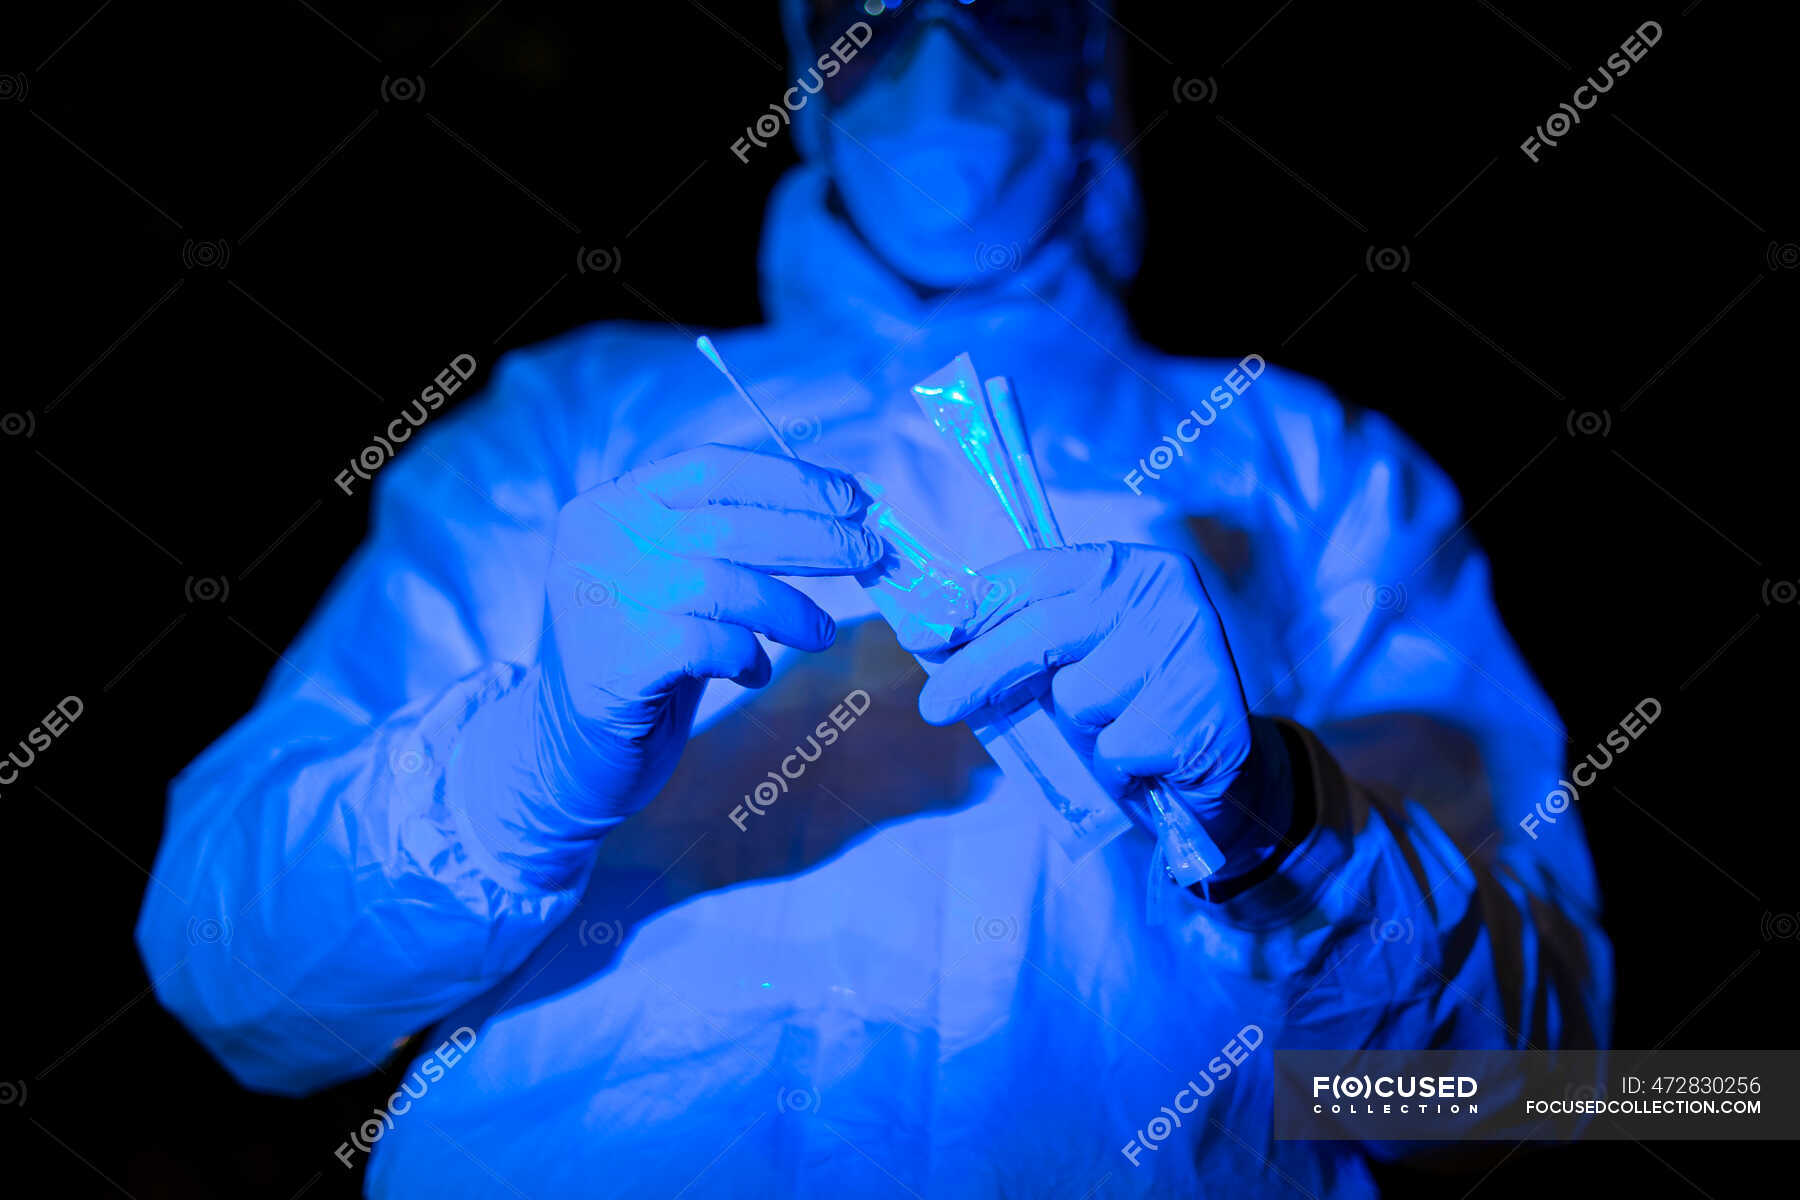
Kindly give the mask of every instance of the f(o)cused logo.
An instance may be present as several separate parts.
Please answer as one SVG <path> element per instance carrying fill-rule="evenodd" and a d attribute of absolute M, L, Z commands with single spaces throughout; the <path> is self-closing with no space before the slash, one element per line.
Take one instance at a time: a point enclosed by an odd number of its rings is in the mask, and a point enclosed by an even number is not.
<path fill-rule="evenodd" d="M 1778 913 L 1764 912 L 1761 921 L 1761 932 L 1766 941 L 1800 941 L 1800 913 Z"/>
<path fill-rule="evenodd" d="M 186 927 L 188 940 L 194 945 L 207 944 L 226 945 L 231 941 L 233 929 L 230 919 L 221 917 L 191 918 Z"/>
<path fill-rule="evenodd" d="M 1019 935 L 1019 924 L 1015 917 L 983 917 L 976 920 L 974 928 L 975 938 L 979 942 L 1016 941 Z"/>
<path fill-rule="evenodd" d="M 29 438 L 35 436 L 36 426 L 36 415 L 31 409 L 22 411 L 0 414 L 0 435 L 12 437 L 22 437 Z"/>
<path fill-rule="evenodd" d="M 820 1096 L 816 1089 L 782 1088 L 777 1091 L 776 1103 L 778 1110 L 784 1112 L 801 1113 L 818 1112 L 820 1105 Z"/>
<path fill-rule="evenodd" d="M 1414 924 L 1410 918 L 1398 920 L 1377 918 L 1371 922 L 1370 933 L 1372 941 L 1376 944 L 1389 944 L 1412 941 L 1414 937 Z"/>
<path fill-rule="evenodd" d="M 1778 243 L 1770 241 L 1764 259 L 1771 270 L 1788 270 L 1800 267 L 1800 243 L 1792 242 Z"/>
<path fill-rule="evenodd" d="M 1172 96 L 1175 103 L 1214 103 L 1218 96 L 1218 86 L 1215 78 L 1183 77 L 1177 76 L 1172 83 Z"/>
<path fill-rule="evenodd" d="M 978 590 L 977 598 L 979 607 L 989 610 L 999 608 L 1014 598 L 1018 590 L 1017 582 L 1011 578 L 984 578 Z"/>
<path fill-rule="evenodd" d="M 1395 247 L 1369 247 L 1365 254 L 1365 268 L 1372 273 L 1409 272 L 1412 260 L 1409 246 L 1402 245 Z"/>
<path fill-rule="evenodd" d="M 430 758 L 422 748 L 415 746 L 407 746 L 395 750 L 390 756 L 390 764 L 396 773 L 407 775 L 417 774 L 426 768 Z"/>
<path fill-rule="evenodd" d="M 181 251 L 181 260 L 185 268 L 196 270 L 220 270 L 228 265 L 231 251 L 230 243 L 223 239 L 190 239 L 184 241 Z"/>
<path fill-rule="evenodd" d="M 184 596 L 191 603 L 223 603 L 229 598 L 229 582 L 224 576 L 190 577 L 184 583 Z"/>
<path fill-rule="evenodd" d="M 1565 1099 L 1578 1104 L 1583 1104 L 1602 1099 L 1606 1096 L 1606 1089 L 1601 1085 L 1590 1082 L 1570 1083 L 1565 1089 Z"/>
<path fill-rule="evenodd" d="M 617 274 L 621 266 L 622 258 L 620 250 L 616 247 L 583 247 L 578 250 L 577 259 L 577 269 L 579 274 Z"/>
<path fill-rule="evenodd" d="M 604 947 L 617 945 L 623 942 L 624 927 L 619 920 L 611 921 L 582 921 L 578 927 L 578 943 L 585 947 Z"/>
<path fill-rule="evenodd" d="M 576 591 L 577 604 L 605 607 L 617 607 L 620 597 L 616 584 L 607 580 L 588 579 L 578 584 Z"/>
<path fill-rule="evenodd" d="M 977 249 L 977 263 L 980 269 L 987 271 L 1012 271 L 1017 269 L 1022 259 L 1021 247 L 1016 243 L 981 243 Z"/>
<path fill-rule="evenodd" d="M 1370 610 L 1399 613 L 1404 611 L 1406 604 L 1406 592 L 1403 584 L 1372 584 L 1366 589 L 1365 600 Z"/>
<path fill-rule="evenodd" d="M 817 418 L 809 416 L 790 416 L 781 420 L 780 427 L 785 439 L 792 443 L 809 443 L 817 439 L 821 432 L 821 424 Z"/>
<path fill-rule="evenodd" d="M 1569 434 L 1574 437 L 1606 437 L 1611 433 L 1612 417 L 1609 410 L 1571 410 L 1566 419 L 1566 427 Z"/>
<path fill-rule="evenodd" d="M 1788 579 L 1765 580 L 1762 589 L 1762 595 L 1765 605 L 1793 605 L 1800 596 L 1800 581 Z"/>
<path fill-rule="evenodd" d="M 425 83 L 421 76 L 384 77 L 380 83 L 379 94 L 382 101 L 392 103 L 418 103 L 422 101 L 425 90 Z"/>

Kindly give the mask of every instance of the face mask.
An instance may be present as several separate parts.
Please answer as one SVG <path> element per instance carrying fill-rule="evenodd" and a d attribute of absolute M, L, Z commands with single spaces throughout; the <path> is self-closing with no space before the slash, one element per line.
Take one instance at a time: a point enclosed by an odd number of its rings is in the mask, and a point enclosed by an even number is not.
<path fill-rule="evenodd" d="M 987 272 L 1015 267 L 1045 235 L 1072 193 L 1078 170 L 1075 101 L 1052 94 L 955 24 L 923 22 L 890 34 L 906 38 L 860 79 L 852 95 L 830 110 L 824 131 L 829 169 L 853 224 L 886 262 L 915 283 L 936 288 L 959 286 Z"/>

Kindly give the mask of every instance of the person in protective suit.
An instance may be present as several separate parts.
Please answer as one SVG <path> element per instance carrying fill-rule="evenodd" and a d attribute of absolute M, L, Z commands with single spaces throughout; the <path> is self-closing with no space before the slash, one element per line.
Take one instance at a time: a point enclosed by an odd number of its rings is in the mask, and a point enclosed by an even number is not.
<path fill-rule="evenodd" d="M 178 777 L 137 937 L 158 996 L 247 1088 L 294 1096 L 378 1069 L 417 1031 L 436 1027 L 381 1116 L 337 1152 L 347 1166 L 369 1148 L 369 1195 L 930 1195 L 1373 1194 L 1369 1145 L 1272 1139 L 1273 1048 L 1586 1047 L 1605 1042 L 1612 988 L 1594 875 L 1575 814 L 1526 834 L 1519 821 L 1557 783 L 1565 737 L 1500 621 L 1452 485 L 1392 424 L 1260 358 L 1171 358 L 1134 338 L 1118 294 L 1136 265 L 1139 213 L 1105 68 L 1107 16 L 1090 3 L 875 3 L 787 5 L 785 23 L 806 100 L 793 118 L 804 159 L 774 193 L 760 259 L 767 324 L 715 336 L 806 461 L 788 459 L 678 328 L 610 321 L 504 357 L 483 397 L 424 429 L 376 481 L 371 531 L 245 717 Z M 1063 853 L 1048 805 L 999 774 L 962 719 L 1031 686 L 1093 745 L 1094 773 L 1120 798 L 1155 780 L 1199 818 L 1226 860 L 1204 889 L 1156 888 L 1154 832 L 1137 827 L 1078 860 Z M 971 471 L 947 456 L 908 388 L 959 353 L 1014 382 L 1067 548 L 1025 551 Z M 927 681 L 856 583 L 883 555 L 856 471 L 995 586 Z"/>

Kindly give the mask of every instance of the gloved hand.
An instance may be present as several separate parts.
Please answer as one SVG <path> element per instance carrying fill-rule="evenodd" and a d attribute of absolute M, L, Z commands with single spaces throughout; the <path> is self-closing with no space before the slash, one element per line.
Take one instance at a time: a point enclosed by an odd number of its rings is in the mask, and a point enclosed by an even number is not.
<path fill-rule="evenodd" d="M 562 806 L 588 820 L 628 815 L 646 803 L 668 779 L 685 745 L 706 679 L 722 678 L 759 688 L 771 679 L 771 664 L 754 632 L 796 649 L 820 652 L 835 641 L 835 623 L 814 601 L 771 575 L 816 576 L 860 573 L 882 558 L 886 546 L 858 522 L 867 501 L 847 473 L 721 445 L 707 445 L 643 466 L 577 497 L 560 510 L 546 585 L 546 610 L 536 728 L 538 769 Z"/>
<path fill-rule="evenodd" d="M 1104 543 L 1019 553 L 981 571 L 990 598 L 957 638 L 963 642 L 932 674 L 919 696 L 920 713 L 930 724 L 952 724 L 989 705 L 1003 712 L 1049 679 L 1049 699 L 1059 722 L 1091 745 L 1096 778 L 1118 798 L 1147 780 L 1159 779 L 1196 814 L 1227 858 L 1221 877 L 1239 874 L 1271 854 L 1288 828 L 1292 799 L 1285 768 L 1285 753 L 1278 730 L 1251 719 L 1224 629 L 1193 563 L 1186 556 L 1151 546 Z"/>

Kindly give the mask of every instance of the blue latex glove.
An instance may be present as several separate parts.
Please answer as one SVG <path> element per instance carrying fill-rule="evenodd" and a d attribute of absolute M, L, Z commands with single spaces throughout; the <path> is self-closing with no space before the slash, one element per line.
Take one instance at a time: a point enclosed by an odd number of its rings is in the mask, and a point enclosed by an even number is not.
<path fill-rule="evenodd" d="M 643 806 L 667 781 L 687 740 L 705 680 L 722 677 L 754 689 L 769 682 L 772 665 L 754 633 L 806 652 L 827 649 L 837 634 L 832 618 L 795 588 L 770 576 L 855 575 L 882 559 L 885 545 L 857 522 L 868 502 L 847 473 L 727 446 L 706 445 L 639 468 L 577 497 L 562 508 L 556 524 L 554 557 L 546 578 L 546 634 L 537 707 L 537 766 L 558 802 L 587 821 L 624 816 Z"/>
<path fill-rule="evenodd" d="M 1224 629 L 1193 563 L 1183 555 L 1147 545 L 1101 543 L 1019 553 L 981 571 L 992 597 L 961 637 L 969 639 L 934 672 L 919 696 L 920 713 L 930 724 L 952 724 L 989 705 L 1005 710 L 1049 679 L 1049 696 L 1058 720 L 1091 747 L 1096 778 L 1116 796 L 1125 797 L 1147 780 L 1159 779 L 1199 818 L 1226 856 L 1224 876 L 1240 874 L 1270 854 L 1288 828 L 1292 799 L 1280 732 L 1263 720 L 1252 721 Z"/>

